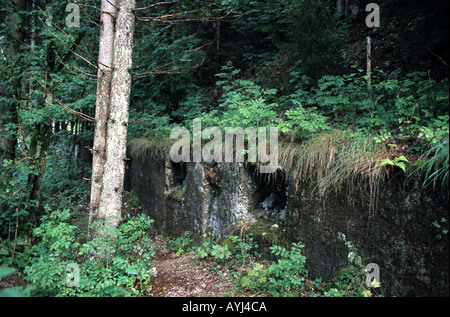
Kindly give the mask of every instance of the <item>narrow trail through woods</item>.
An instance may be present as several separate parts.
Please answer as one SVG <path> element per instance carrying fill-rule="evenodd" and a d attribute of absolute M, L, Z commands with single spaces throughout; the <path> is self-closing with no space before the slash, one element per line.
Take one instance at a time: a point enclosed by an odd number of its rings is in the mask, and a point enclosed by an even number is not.
<path fill-rule="evenodd" d="M 188 254 L 181 256 L 167 249 L 165 242 L 161 236 L 154 236 L 155 260 L 154 266 L 156 273 L 149 282 L 152 288 L 153 297 L 205 297 L 212 296 L 216 297 L 229 296 L 232 288 L 232 278 L 228 270 L 218 267 L 214 261 L 196 261 L 194 254 Z M 215 270 L 221 269 L 223 274 L 219 275 Z"/>

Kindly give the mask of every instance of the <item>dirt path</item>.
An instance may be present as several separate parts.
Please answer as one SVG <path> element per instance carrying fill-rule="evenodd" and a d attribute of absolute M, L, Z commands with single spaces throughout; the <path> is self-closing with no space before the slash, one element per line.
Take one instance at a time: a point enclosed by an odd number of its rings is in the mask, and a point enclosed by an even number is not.
<path fill-rule="evenodd" d="M 195 256 L 191 254 L 179 256 L 172 252 L 168 251 L 162 238 L 156 235 L 154 242 L 155 250 L 155 263 L 156 275 L 150 281 L 152 288 L 153 297 L 204 297 L 213 296 L 217 297 L 230 296 L 230 292 L 232 288 L 232 278 L 229 271 L 224 270 L 220 276 L 214 269 L 220 269 L 215 262 L 211 261 L 201 262 L 196 261 Z"/>

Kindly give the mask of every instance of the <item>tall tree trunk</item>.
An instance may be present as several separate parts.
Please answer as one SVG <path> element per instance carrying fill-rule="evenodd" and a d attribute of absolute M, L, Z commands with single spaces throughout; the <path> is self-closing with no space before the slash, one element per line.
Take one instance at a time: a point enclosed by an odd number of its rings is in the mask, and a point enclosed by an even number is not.
<path fill-rule="evenodd" d="M 135 0 L 119 0 L 114 43 L 114 68 L 111 83 L 111 92 L 110 109 L 107 127 L 106 158 L 105 162 L 101 197 L 99 208 L 99 216 L 111 226 L 117 226 L 121 217 L 123 186 L 124 182 L 126 149 L 128 121 L 128 114 L 131 84 L 131 76 L 130 72 L 132 64 L 133 41 L 135 21 L 134 9 L 135 7 Z"/>
<path fill-rule="evenodd" d="M 368 80 L 368 84 L 369 88 L 371 86 L 372 76 L 372 67 L 371 48 L 371 39 L 369 35 L 367 38 L 367 70 Z"/>
<path fill-rule="evenodd" d="M 42 206 L 40 193 L 42 181 L 44 177 L 46 168 L 52 132 L 51 118 L 48 118 L 43 120 L 35 126 L 34 136 L 30 145 L 30 151 L 29 155 L 35 159 L 36 174 L 29 174 L 28 180 L 28 184 L 30 188 L 30 199 L 35 201 L 35 210 L 30 215 L 29 223 L 31 223 L 32 227 L 37 224 L 37 220 L 39 219 Z M 43 107 L 53 104 L 53 86 L 52 75 L 55 69 L 55 64 L 54 43 L 50 42 L 47 49 L 47 55 L 46 76 L 44 92 L 44 96 L 42 101 Z"/>
<path fill-rule="evenodd" d="M 35 206 L 36 210 L 34 212 L 38 214 L 42 206 L 41 202 L 41 198 L 40 191 L 43 178 L 44 178 L 50 145 L 51 133 L 52 132 L 51 125 L 47 123 L 43 123 L 36 127 L 35 134 L 36 139 L 38 147 L 38 155 L 35 160 L 35 167 L 38 174 L 30 174 L 29 177 L 28 182 L 30 186 L 30 199 L 35 201 L 36 205 Z M 38 216 L 37 218 L 33 220 L 37 220 Z"/>
<path fill-rule="evenodd" d="M 102 12 L 101 17 L 100 37 L 98 63 L 98 76 L 96 100 L 94 139 L 92 155 L 92 165 L 91 186 L 89 223 L 91 224 L 98 219 L 98 212 L 100 201 L 102 185 L 105 160 L 107 121 L 109 110 L 111 87 L 111 82 L 113 66 L 114 39 L 116 16 L 116 0 L 103 0 L 101 8 Z"/>
<path fill-rule="evenodd" d="M 14 9 L 13 13 L 10 16 L 10 26 L 14 29 L 8 39 L 9 44 L 6 54 L 7 61 L 10 61 L 10 65 L 12 72 L 11 81 L 3 93 L 7 99 L 14 100 L 5 106 L 5 108 L 1 107 L 0 108 L 2 112 L 0 120 L 0 160 L 6 159 L 15 160 L 15 151 L 17 143 L 17 136 L 14 132 L 12 135 L 7 136 L 4 134 L 8 131 L 2 128 L 7 124 L 11 123 L 17 126 L 18 124 L 18 110 L 20 105 L 20 101 L 22 97 L 22 79 L 23 75 L 18 75 L 14 74 L 14 70 L 19 65 L 21 65 L 20 60 L 22 55 L 20 53 L 21 49 L 20 46 L 24 43 L 26 34 L 23 19 L 20 18 L 20 12 L 26 11 L 27 5 L 27 0 L 15 0 L 12 5 Z"/>

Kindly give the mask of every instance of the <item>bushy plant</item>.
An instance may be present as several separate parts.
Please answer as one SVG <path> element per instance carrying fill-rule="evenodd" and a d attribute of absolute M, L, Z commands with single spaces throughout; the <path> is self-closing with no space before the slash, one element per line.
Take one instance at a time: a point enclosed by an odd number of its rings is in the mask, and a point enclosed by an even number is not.
<path fill-rule="evenodd" d="M 400 79 L 386 78 L 381 71 L 375 71 L 372 85 L 368 86 L 367 75 L 360 69 L 360 71 L 345 75 L 325 75 L 318 80 L 317 85 L 311 85 L 297 73 L 293 74 L 293 81 L 297 83 L 295 93 L 289 97 L 295 99 L 306 109 L 316 108 L 320 114 L 331 119 L 334 127 L 358 129 L 372 133 L 389 131 L 404 134 L 411 134 L 431 140 L 445 136 L 448 124 L 448 79 L 438 82 L 428 77 L 425 73 L 417 72 L 412 73 Z"/>
<path fill-rule="evenodd" d="M 213 259 L 219 263 L 223 263 L 232 256 L 232 252 L 227 244 L 221 244 L 209 238 L 202 241 L 200 245 L 195 248 L 195 252 L 200 259 L 205 259 L 209 257 L 213 258 Z"/>
<path fill-rule="evenodd" d="M 290 102 L 295 106 L 286 111 L 285 114 L 286 118 L 279 126 L 281 132 L 286 133 L 293 132 L 297 138 L 302 139 L 308 138 L 310 134 L 320 131 L 330 130 L 330 126 L 327 122 L 328 118 L 318 113 L 315 109 L 309 108 L 308 109 L 303 107 L 300 101 L 291 98 Z"/>
<path fill-rule="evenodd" d="M 231 242 L 231 251 L 233 255 L 237 260 L 237 261 L 243 265 L 245 265 L 246 260 L 255 257 L 259 257 L 262 255 L 258 251 L 258 245 L 252 235 L 253 234 L 248 234 L 243 237 L 235 236 L 231 235 L 226 238 Z"/>
<path fill-rule="evenodd" d="M 27 231 L 29 224 L 26 223 L 30 210 L 35 204 L 34 200 L 29 199 L 29 192 L 27 184 L 28 176 L 36 173 L 36 171 L 29 163 L 29 158 L 24 158 L 23 160 L 16 162 L 6 159 L 0 162 L 0 208 L 2 211 L 0 214 L 0 237 L 12 245 L 15 234 L 15 224 L 18 220 L 18 225 L 23 233 Z"/>
<path fill-rule="evenodd" d="M 282 97 L 278 96 L 279 92 L 275 89 L 267 88 L 261 86 L 250 80 L 237 78 L 240 71 L 229 63 L 221 69 L 225 72 L 215 75 L 221 78 L 216 83 L 221 95 L 218 106 L 210 112 L 202 116 L 203 123 L 208 126 L 231 127 L 251 127 L 255 128 L 260 127 L 276 127 L 284 134 L 289 134 L 293 133 L 296 137 L 301 139 L 307 138 L 309 134 L 331 128 L 327 122 L 328 118 L 318 113 L 314 107 L 308 108 L 303 107 L 302 100 L 298 95 L 294 94 Z"/>
<path fill-rule="evenodd" d="M 192 233 L 189 231 L 185 231 L 179 236 L 175 238 L 169 238 L 166 243 L 170 250 L 174 251 L 178 255 L 183 255 L 193 250 L 193 244 Z"/>
<path fill-rule="evenodd" d="M 217 126 L 222 128 L 229 127 L 265 127 L 276 126 L 280 119 L 276 111 L 278 104 L 271 101 L 276 93 L 275 89 L 266 89 L 249 80 L 235 78 L 240 71 L 229 64 L 222 67 L 225 72 L 215 75 L 222 79 L 215 83 L 223 92 L 217 108 L 208 113 L 203 116 L 203 121 L 206 126 Z"/>
<path fill-rule="evenodd" d="M 247 271 L 247 275 L 243 275 L 238 282 L 243 288 L 268 292 L 272 296 L 294 296 L 305 286 L 304 282 L 308 274 L 305 266 L 306 258 L 301 251 L 304 245 L 300 243 L 293 243 L 290 250 L 280 246 L 275 245 L 270 248 L 273 255 L 277 256 L 278 260 L 265 267 L 260 263 L 255 263 L 253 267 Z"/>
<path fill-rule="evenodd" d="M 147 231 L 151 228 L 152 220 L 142 215 L 129 219 L 116 228 L 110 228 L 97 224 L 99 234 L 89 242 L 82 244 L 78 241 L 80 234 L 76 226 L 69 224 L 70 214 L 68 210 L 55 211 L 44 217 L 41 226 L 34 230 L 34 235 L 40 241 L 28 251 L 29 257 L 24 269 L 27 280 L 31 282 L 24 291 L 27 296 L 129 296 L 143 291 L 135 286 L 140 281 L 148 281 L 152 275 L 150 269 L 154 253 L 152 243 Z M 71 267 L 79 267 L 79 279 L 76 285 L 68 283 L 69 271 Z"/>
<path fill-rule="evenodd" d="M 250 234 L 242 237 L 231 235 L 225 237 L 224 241 L 221 243 L 217 242 L 210 238 L 205 239 L 195 248 L 195 252 L 200 259 L 204 259 L 208 257 L 211 257 L 218 262 L 222 263 L 231 258 L 244 266 L 246 259 L 253 257 L 259 257 L 260 255 L 256 250 L 258 246 L 254 241 Z"/>
<path fill-rule="evenodd" d="M 280 246 L 274 246 L 270 248 L 273 254 L 280 258 L 277 262 L 271 264 L 268 269 L 269 271 L 269 293 L 275 296 L 287 296 L 292 295 L 304 286 L 304 281 L 308 274 L 307 270 L 305 268 L 306 256 L 302 255 L 301 249 L 305 246 L 300 243 L 293 243 L 290 250 Z"/>

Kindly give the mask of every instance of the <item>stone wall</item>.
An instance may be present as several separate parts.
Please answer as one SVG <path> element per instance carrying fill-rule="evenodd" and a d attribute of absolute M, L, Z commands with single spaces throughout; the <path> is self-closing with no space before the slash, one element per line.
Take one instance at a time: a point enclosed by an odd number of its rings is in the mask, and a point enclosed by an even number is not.
<path fill-rule="evenodd" d="M 439 191 L 429 190 L 420 194 L 420 184 L 416 183 L 405 187 L 404 178 L 394 179 L 380 186 L 374 202 L 370 196 L 370 189 L 364 187 L 357 190 L 344 188 L 323 199 L 319 199 L 313 195 L 308 187 L 302 188 L 288 201 L 288 207 L 296 224 L 293 230 L 293 239 L 302 241 L 306 245 L 308 261 L 311 273 L 327 280 L 332 278 L 342 268 L 348 265 L 348 250 L 343 241 L 338 238 L 338 232 L 345 234 L 346 240 L 353 242 L 365 264 L 375 263 L 379 266 L 381 279 L 385 295 L 392 296 L 448 296 L 448 234 L 439 240 L 436 236 L 441 232 L 431 223 L 442 218 L 448 219 L 448 205 Z"/>
<path fill-rule="evenodd" d="M 127 168 L 127 183 L 126 190 L 132 190 L 139 199 L 141 206 L 150 217 L 155 220 L 157 227 L 166 232 L 170 232 L 176 235 L 191 229 L 189 224 L 190 218 L 185 209 L 184 204 L 183 182 L 186 176 L 184 168 L 186 166 L 173 164 L 169 161 L 152 161 L 142 157 L 132 159 Z"/>
<path fill-rule="evenodd" d="M 442 218 L 448 219 L 448 198 L 438 190 L 429 189 L 421 192 L 419 183 L 406 185 L 403 179 L 395 177 L 380 185 L 374 201 L 371 191 L 364 183 L 352 188 L 350 184 L 323 197 L 304 184 L 299 186 L 294 177 L 284 182 L 281 174 L 267 179 L 255 173 L 255 168 L 247 167 L 237 163 L 207 164 L 194 163 L 176 164 L 170 161 L 151 162 L 143 158 L 132 158 L 129 168 L 129 186 L 139 198 L 142 206 L 162 230 L 176 235 L 189 229 L 197 238 L 211 234 L 220 239 L 238 229 L 241 222 L 254 223 L 262 219 L 267 224 L 281 228 L 276 232 L 288 241 L 300 241 L 304 243 L 309 272 L 312 277 L 320 277 L 326 281 L 332 279 L 341 269 L 350 266 L 347 257 L 349 252 L 343 241 L 338 239 L 338 233 L 342 232 L 355 245 L 365 264 L 376 263 L 380 268 L 380 278 L 385 296 L 448 296 L 448 234 L 438 239 L 439 230 L 431 223 Z"/>

